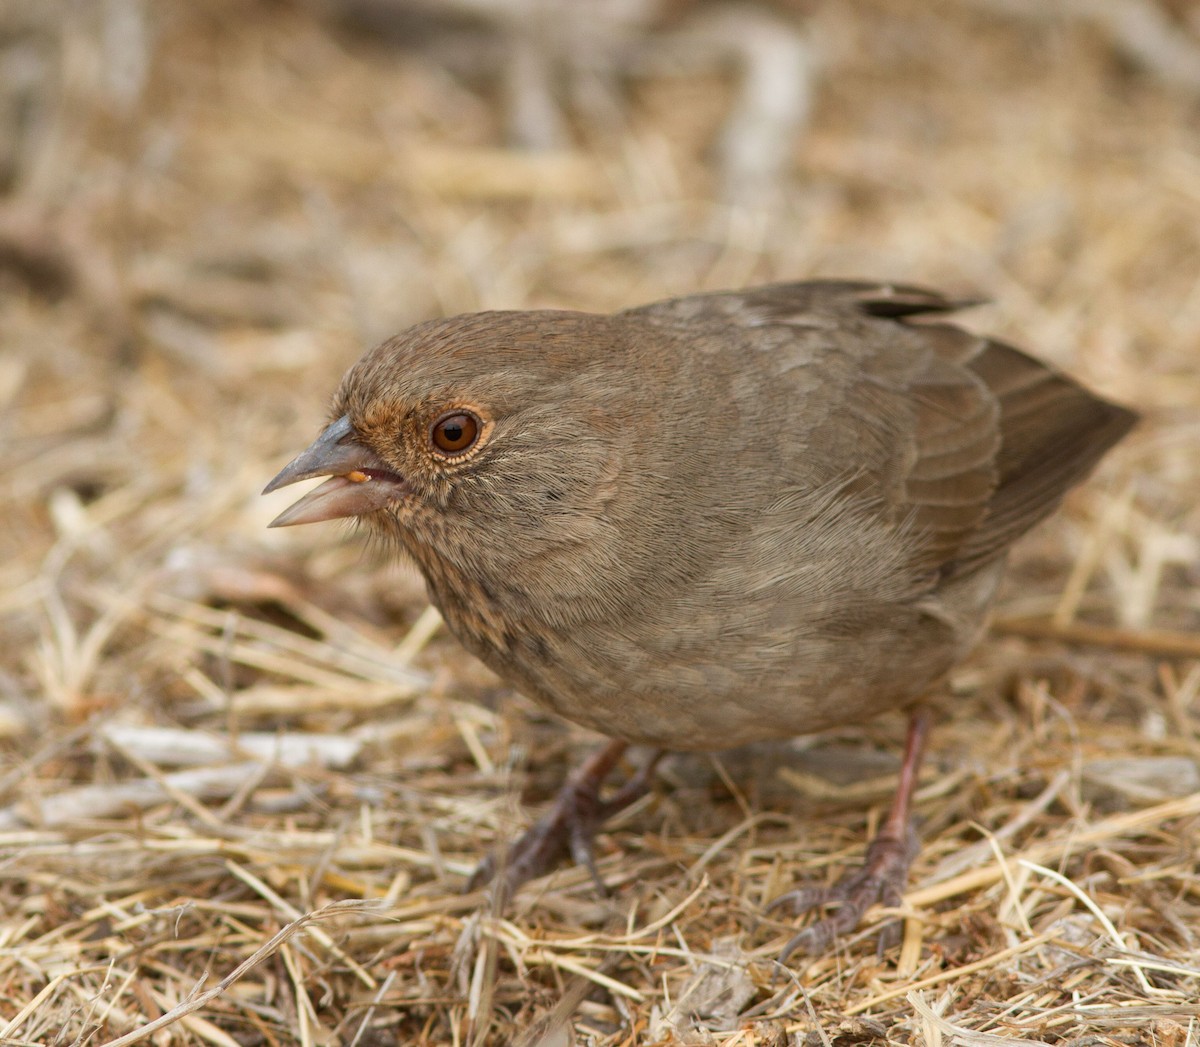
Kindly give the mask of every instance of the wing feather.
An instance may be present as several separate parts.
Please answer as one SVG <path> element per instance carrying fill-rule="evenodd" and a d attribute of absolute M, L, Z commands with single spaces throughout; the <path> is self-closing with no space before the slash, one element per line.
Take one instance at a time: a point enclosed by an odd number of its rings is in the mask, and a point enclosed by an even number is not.
<path fill-rule="evenodd" d="M 845 491 L 858 497 L 870 492 L 898 526 L 920 537 L 913 545 L 914 567 L 947 577 L 975 571 L 1004 554 L 1015 540 L 1052 512 L 1064 496 L 1137 421 L 1135 413 L 1096 396 L 1069 377 L 1005 343 L 973 334 L 949 323 L 919 319 L 976 304 L 975 299 L 949 297 L 917 286 L 856 281 L 810 281 L 770 285 L 749 291 L 689 296 L 630 310 L 643 318 L 666 324 L 703 323 L 791 327 L 811 345 L 814 336 L 855 363 L 855 371 L 840 411 L 814 423 L 828 430 L 811 441 L 845 457 L 853 450 L 860 475 Z M 783 351 L 774 339 L 770 352 Z"/>

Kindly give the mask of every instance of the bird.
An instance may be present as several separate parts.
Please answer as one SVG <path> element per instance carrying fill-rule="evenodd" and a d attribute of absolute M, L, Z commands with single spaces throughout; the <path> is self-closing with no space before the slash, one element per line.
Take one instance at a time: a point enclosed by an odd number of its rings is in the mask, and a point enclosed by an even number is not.
<path fill-rule="evenodd" d="M 451 633 L 506 683 L 547 708 L 610 739 L 566 781 L 547 811 L 506 852 L 482 860 L 470 885 L 493 881 L 504 897 L 569 855 L 595 872 L 591 837 L 607 817 L 647 791 L 662 752 L 710 751 L 842 727 L 891 710 L 908 710 L 909 726 L 895 798 L 860 867 L 828 887 L 799 889 L 783 897 L 797 911 L 825 911 L 790 941 L 782 954 L 820 952 L 858 924 L 871 904 L 898 904 L 916 849 L 911 797 L 933 718 L 929 701 L 938 683 L 980 640 L 1013 543 L 1047 516 L 1133 426 L 1138 416 L 1004 341 L 971 332 L 945 316 L 978 302 L 911 285 L 861 280 L 811 280 L 681 296 L 608 314 L 562 310 L 486 311 L 424 321 L 370 349 L 344 374 L 325 430 L 266 486 L 265 493 L 309 478 L 328 478 L 272 521 L 274 527 L 353 517 L 415 564 Z M 653 756 L 608 797 L 601 792 L 630 745 L 650 746 Z"/>

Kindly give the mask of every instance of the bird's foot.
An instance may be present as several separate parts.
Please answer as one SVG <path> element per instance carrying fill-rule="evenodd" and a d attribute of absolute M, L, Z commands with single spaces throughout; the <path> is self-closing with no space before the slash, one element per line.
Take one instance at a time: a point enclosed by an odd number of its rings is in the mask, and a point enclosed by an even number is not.
<path fill-rule="evenodd" d="M 830 887 L 803 887 L 780 896 L 771 903 L 769 911 L 788 905 L 796 916 L 833 905 L 837 908 L 796 935 L 786 944 L 779 957 L 779 962 L 784 964 L 795 951 L 810 955 L 824 953 L 838 936 L 853 931 L 867 910 L 876 902 L 892 908 L 900 904 L 911 864 L 918 850 L 917 836 L 910 825 L 901 836 L 885 829 L 872 840 L 867 849 L 863 868 L 846 874 Z"/>
<path fill-rule="evenodd" d="M 897 787 L 890 810 L 882 828 L 868 845 L 862 869 L 844 876 L 829 888 L 806 887 L 786 893 L 770 904 L 770 910 L 788 904 L 797 915 L 832 905 L 838 906 L 830 915 L 823 917 L 792 938 L 783 949 L 778 960 L 782 965 L 796 951 L 812 955 L 826 951 L 836 937 L 855 929 L 870 906 L 878 902 L 893 908 L 900 904 L 911 864 L 917 853 L 919 844 L 910 816 L 912 801 L 925 744 L 932 722 L 928 709 L 919 706 L 911 714 Z"/>
<path fill-rule="evenodd" d="M 518 838 L 501 855 L 490 854 L 479 863 L 468 882 L 467 889 L 474 890 L 494 880 L 500 873 L 500 888 L 507 898 L 522 884 L 549 871 L 569 854 L 577 863 L 587 867 L 594 880 L 602 887 L 594 857 L 594 834 L 606 815 L 597 790 L 573 778 L 562 787 L 549 810 Z"/>
<path fill-rule="evenodd" d="M 599 825 L 646 793 L 658 755 L 654 756 L 627 782 L 607 799 L 600 796 L 601 785 L 626 748 L 624 742 L 612 742 L 587 761 L 562 787 L 549 810 L 499 856 L 491 854 L 477 866 L 466 887 L 471 891 L 495 880 L 503 903 L 523 884 L 551 870 L 562 859 L 568 856 L 587 869 L 601 894 L 608 893 L 595 863 L 594 837 Z"/>

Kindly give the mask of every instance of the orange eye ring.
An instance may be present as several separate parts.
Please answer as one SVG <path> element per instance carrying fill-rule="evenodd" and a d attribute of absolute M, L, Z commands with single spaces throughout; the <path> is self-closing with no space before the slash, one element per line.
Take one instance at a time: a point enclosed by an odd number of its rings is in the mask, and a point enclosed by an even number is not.
<path fill-rule="evenodd" d="M 430 425 L 429 436 L 432 447 L 438 454 L 448 457 L 455 457 L 468 451 L 476 444 L 483 429 L 482 422 L 472 413 L 463 409 L 457 409 L 446 412 Z"/>

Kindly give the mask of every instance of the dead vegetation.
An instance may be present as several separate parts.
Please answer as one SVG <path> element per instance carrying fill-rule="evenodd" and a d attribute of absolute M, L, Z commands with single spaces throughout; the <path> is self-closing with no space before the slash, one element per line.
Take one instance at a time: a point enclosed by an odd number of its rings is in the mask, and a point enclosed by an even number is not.
<path fill-rule="evenodd" d="M 372 40 L 311 8 L 287 2 L 8 3 L 0 41 L 0 447 L 4 528 L 0 528 L 0 1044 L 253 1044 L 786 1045 L 1196 1044 L 1200 1008 L 1200 738 L 1200 158 L 1195 95 L 1181 78 L 1126 65 L 1116 16 L 1041 18 L 1012 3 L 819 2 L 792 13 L 816 62 L 811 120 L 763 197 L 727 204 L 715 146 L 740 89 L 722 64 L 621 70 L 601 107 L 563 105 L 564 141 L 540 153 L 505 146 L 505 109 L 494 74 L 441 61 L 437 48 Z M 826 879 L 855 859 L 883 805 L 902 730 L 891 720 L 770 750 L 668 761 L 660 788 L 601 836 L 602 899 L 580 869 L 564 869 L 525 890 L 507 915 L 460 888 L 479 855 L 522 823 L 595 740 L 536 711 L 465 656 L 424 608 L 419 580 L 333 528 L 265 531 L 288 494 L 260 500 L 259 488 L 316 430 L 335 380 L 366 344 L 422 317 L 481 307 L 547 305 L 604 310 L 678 292 L 818 274 L 901 278 L 992 297 L 969 321 L 1009 336 L 1145 413 L 1141 428 L 1057 518 L 1020 546 L 996 629 L 948 685 L 918 808 L 923 838 L 896 945 L 876 948 L 885 912 L 828 956 L 780 969 L 773 960 L 794 929 L 765 904 L 801 879 Z M 1157 28 L 1187 34 L 1182 8 Z"/>

